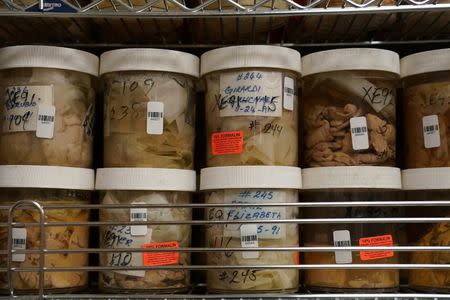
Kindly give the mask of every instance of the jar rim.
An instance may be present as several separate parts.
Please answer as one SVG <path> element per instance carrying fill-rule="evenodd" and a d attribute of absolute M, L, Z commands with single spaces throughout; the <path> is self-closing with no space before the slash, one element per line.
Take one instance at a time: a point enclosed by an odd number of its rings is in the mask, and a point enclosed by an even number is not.
<path fill-rule="evenodd" d="M 444 71 L 450 71 L 450 47 L 445 49 L 441 49 L 435 50 L 416 53 L 405 57 L 401 59 L 401 77 L 403 78 L 415 75 L 426 73 Z"/>

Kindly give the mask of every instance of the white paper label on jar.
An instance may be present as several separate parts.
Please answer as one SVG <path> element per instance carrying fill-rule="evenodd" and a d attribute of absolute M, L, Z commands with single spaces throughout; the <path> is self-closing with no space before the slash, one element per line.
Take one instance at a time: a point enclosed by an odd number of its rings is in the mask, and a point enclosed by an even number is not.
<path fill-rule="evenodd" d="M 365 150 L 369 148 L 368 130 L 367 125 L 367 121 L 365 117 L 354 117 L 350 119 L 350 123 L 352 143 L 353 150 Z"/>
<path fill-rule="evenodd" d="M 240 233 L 241 245 L 242 248 L 253 248 L 258 247 L 258 229 L 256 224 L 243 224 L 240 229 Z M 243 251 L 241 256 L 245 259 L 255 259 L 259 257 L 259 252 L 257 251 Z"/>
<path fill-rule="evenodd" d="M 230 72 L 220 75 L 220 93 L 217 99 L 217 103 L 220 113 L 220 117 L 239 116 L 262 116 L 279 117 L 282 115 L 283 103 L 282 105 L 283 90 L 282 73 L 278 72 L 247 71 L 241 72 Z"/>
<path fill-rule="evenodd" d="M 164 116 L 164 103 L 162 102 L 151 101 L 147 103 L 147 133 L 151 135 L 159 135 L 163 134 Z"/>
<path fill-rule="evenodd" d="M 225 207 L 223 213 L 223 219 L 227 221 L 254 220 L 277 220 L 286 218 L 286 207 L 261 207 L 257 206 L 245 207 L 240 207 Z M 270 203 L 281 203 L 285 201 L 285 193 L 280 191 L 266 190 L 225 190 L 225 203 L 247 204 Z M 286 237 L 285 224 L 273 224 L 266 223 L 262 224 L 257 224 L 257 231 L 259 239 L 282 239 Z M 224 236 L 231 237 L 240 237 L 240 224 L 224 224 Z"/>
<path fill-rule="evenodd" d="M 147 220 L 147 208 L 131 208 L 130 211 L 130 221 L 133 222 L 146 222 Z M 147 234 L 147 229 L 148 229 L 147 225 L 132 225 L 131 228 L 131 234 L 134 236 L 142 236 Z"/>
<path fill-rule="evenodd" d="M 54 134 L 54 130 L 55 118 L 56 111 L 55 106 L 51 105 L 39 105 L 38 113 L 38 117 L 36 129 L 36 137 L 41 138 L 52 139 Z"/>
<path fill-rule="evenodd" d="M 119 226 L 107 226 L 104 233 L 104 240 L 103 244 L 104 248 L 111 249 L 117 248 L 120 249 L 127 249 L 125 248 L 135 249 L 142 248 L 143 245 L 151 242 L 152 234 L 152 230 L 148 229 L 147 235 L 143 236 L 133 236 L 131 233 L 131 226 L 117 225 Z M 142 252 L 111 252 L 107 254 L 107 266 L 120 267 L 138 267 L 143 266 L 143 256 Z M 145 270 L 115 270 L 114 272 L 126 275 L 140 277 L 145 277 Z"/>
<path fill-rule="evenodd" d="M 3 106 L 2 125 L 2 133 L 17 132 L 36 131 L 36 129 L 38 118 L 38 107 L 41 105 L 53 105 L 53 90 L 52 86 L 10 86 L 5 89 L 5 97 Z"/>
<path fill-rule="evenodd" d="M 422 121 L 424 137 L 424 145 L 426 149 L 440 147 L 441 143 L 440 139 L 439 120 L 437 115 L 429 115 L 423 117 Z"/>
<path fill-rule="evenodd" d="M 295 93 L 294 86 L 294 79 L 289 77 L 285 77 L 284 80 L 284 90 L 283 105 L 284 109 L 292 111 L 294 110 L 294 97 Z"/>
<path fill-rule="evenodd" d="M 12 249 L 19 250 L 25 250 L 26 248 L 26 243 L 27 233 L 26 228 L 12 228 Z M 22 254 L 13 254 L 12 257 L 12 261 L 15 262 L 24 262 L 26 258 L 24 253 Z"/>
<path fill-rule="evenodd" d="M 350 232 L 347 230 L 339 230 L 333 232 L 333 236 L 334 246 L 337 247 L 347 247 L 351 246 L 351 241 Z M 335 251 L 335 260 L 337 264 L 347 264 L 352 263 L 352 252 L 350 251 Z"/>

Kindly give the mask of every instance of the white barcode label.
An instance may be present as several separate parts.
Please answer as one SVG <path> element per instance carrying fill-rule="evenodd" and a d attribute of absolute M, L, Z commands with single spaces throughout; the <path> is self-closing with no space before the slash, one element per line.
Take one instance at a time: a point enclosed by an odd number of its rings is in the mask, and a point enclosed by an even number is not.
<path fill-rule="evenodd" d="M 150 101 L 147 105 L 147 133 L 150 134 L 155 135 L 159 135 L 163 134 L 164 116 L 164 104 L 165 103 L 161 102 Z"/>
<path fill-rule="evenodd" d="M 130 211 L 130 221 L 133 222 L 143 222 L 147 221 L 147 209 L 145 208 L 131 208 Z M 147 225 L 134 225 L 132 226 L 131 227 L 131 235 L 136 236 L 142 236 L 147 235 Z"/>
<path fill-rule="evenodd" d="M 333 232 L 333 236 L 334 246 L 337 247 L 347 247 L 351 246 L 351 241 L 350 232 L 347 230 L 339 230 Z M 335 251 L 335 260 L 337 264 L 347 264 L 352 263 L 352 252 L 350 251 Z"/>
<path fill-rule="evenodd" d="M 368 136 L 367 121 L 365 117 L 355 117 L 350 119 L 351 136 L 352 140 L 352 144 L 353 150 L 365 150 L 369 148 L 369 141 Z"/>
<path fill-rule="evenodd" d="M 39 139 L 40 138 L 52 139 L 54 134 L 55 115 L 56 109 L 55 111 L 55 106 L 51 105 L 40 105 L 38 110 L 38 114 L 36 130 L 36 135 Z"/>
<path fill-rule="evenodd" d="M 26 242 L 27 232 L 25 228 L 12 228 L 12 249 L 23 250 L 27 249 L 26 248 Z M 24 262 L 25 260 L 25 254 L 13 254 L 12 257 L 12 261 L 15 262 Z"/>
<path fill-rule="evenodd" d="M 424 145 L 426 149 L 440 147 L 441 143 L 440 138 L 439 121 L 437 115 L 429 115 L 422 118 L 424 137 Z"/>
<path fill-rule="evenodd" d="M 295 95 L 294 86 L 294 79 L 289 77 L 285 77 L 284 80 L 284 94 L 283 105 L 284 109 L 292 111 L 294 108 L 294 93 Z"/>
<path fill-rule="evenodd" d="M 240 229 L 241 235 L 241 247 L 244 248 L 253 248 L 258 247 L 258 240 L 257 225 L 255 224 L 243 224 Z M 255 259 L 259 257 L 259 252 L 257 251 L 245 251 L 247 252 L 242 252 L 242 257 L 245 259 Z"/>

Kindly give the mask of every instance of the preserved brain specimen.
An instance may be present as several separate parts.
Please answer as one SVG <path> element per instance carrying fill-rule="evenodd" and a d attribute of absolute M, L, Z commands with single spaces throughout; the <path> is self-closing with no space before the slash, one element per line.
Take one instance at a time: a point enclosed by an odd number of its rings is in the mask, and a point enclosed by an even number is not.
<path fill-rule="evenodd" d="M 414 288 L 426 289 L 430 290 L 437 289 L 443 289 L 448 292 L 450 289 L 450 271 L 446 270 L 434 270 L 417 269 L 409 271 L 409 285 Z M 430 228 L 430 230 L 423 236 L 419 240 L 417 244 L 419 246 L 450 246 L 450 224 L 446 223 L 440 223 Z M 416 264 L 450 264 L 450 254 L 447 252 L 430 252 L 413 252 L 411 256 L 411 263 Z"/>
<path fill-rule="evenodd" d="M 220 87 L 220 73 L 217 72 L 206 75 L 206 93 L 207 137 L 208 167 L 221 166 L 252 165 L 272 165 L 297 166 L 298 162 L 298 110 L 297 95 L 294 96 L 293 105 L 293 110 L 278 108 L 282 110 L 281 116 L 265 116 L 254 114 L 227 116 L 221 116 L 221 112 L 218 104 L 218 98 L 221 94 Z M 237 131 L 243 134 L 243 144 L 240 153 L 230 154 L 220 154 L 214 155 L 212 152 L 212 135 L 215 133 Z M 287 77 L 296 78 L 295 74 L 287 72 L 282 75 Z M 282 84 L 280 80 L 279 87 L 281 95 Z M 236 104 L 232 104 L 236 109 Z"/>
<path fill-rule="evenodd" d="M 100 273 L 100 287 L 105 290 L 111 289 L 116 290 L 169 290 L 178 291 L 187 289 L 189 282 L 189 270 L 153 270 L 132 272 L 134 271 L 106 271 Z M 101 227 L 101 248 L 142 248 L 146 244 L 151 244 L 169 242 L 177 242 L 179 247 L 189 247 L 191 239 L 191 230 L 189 225 L 148 225 L 146 234 L 139 236 L 132 235 L 130 226 L 116 226 Z M 103 204 L 133 204 L 137 203 L 170 205 L 171 204 L 188 204 L 190 200 L 190 194 L 183 192 L 115 191 L 104 194 Z M 184 208 L 152 208 L 147 210 L 147 221 L 185 221 L 193 219 L 191 209 Z M 142 255 L 136 252 L 122 252 L 132 258 L 128 260 L 118 260 L 115 252 L 110 255 L 102 254 L 100 260 L 101 266 L 145 266 Z M 105 209 L 100 212 L 100 220 L 105 221 L 130 222 L 130 209 Z M 179 258 L 172 264 L 188 265 L 190 261 L 189 252 L 179 252 Z M 128 244 L 120 244 L 119 240 L 128 240 Z M 153 263 L 153 266 L 166 264 Z"/>
<path fill-rule="evenodd" d="M 450 96 L 450 82 L 435 82 L 405 87 L 404 98 L 405 133 L 406 167 L 411 168 L 436 167 L 446 167 L 450 166 L 450 157 L 449 153 L 450 145 L 450 112 L 448 100 Z M 435 116 L 438 120 L 437 125 L 439 128 L 439 145 L 434 145 L 429 148 L 425 147 L 423 118 L 427 116 Z"/>
<path fill-rule="evenodd" d="M 78 72 L 55 69 L 35 68 L 16 69 L 4 70 L 0 72 L 0 83 L 5 89 L 17 86 L 23 86 L 30 90 L 42 86 L 49 86 L 53 94 L 53 101 L 37 93 L 35 98 L 36 106 L 31 106 L 27 113 L 32 113 L 36 121 L 38 104 L 55 105 L 55 118 L 53 138 L 36 138 L 36 127 L 29 130 L 10 131 L 6 128 L 10 127 L 9 118 L 15 115 L 14 108 L 9 109 L 6 101 L 0 108 L 0 114 L 8 120 L 3 120 L 3 130 L 0 136 L 0 164 L 52 165 L 78 167 L 92 167 L 93 131 L 95 108 L 94 98 L 95 94 L 92 76 Z M 23 92 L 15 103 L 21 112 L 20 117 L 24 112 L 24 108 L 20 108 L 24 104 L 33 102 L 31 93 L 27 95 Z M 23 118 L 18 126 L 34 127 Z M 16 118 L 13 122 L 20 122 Z"/>
<path fill-rule="evenodd" d="M 48 249 L 59 250 L 67 249 L 88 248 L 89 238 L 89 228 L 86 226 L 56 226 L 54 227 L 46 227 L 45 236 L 45 246 Z M 49 289 L 79 289 L 87 286 L 88 280 L 88 273 L 80 271 L 71 271 L 69 272 L 46 272 L 44 288 Z M 88 265 L 88 253 L 59 253 L 45 255 L 45 267 L 80 267 Z M 89 218 L 89 211 L 81 209 L 47 209 L 45 215 L 46 222 L 87 222 Z M 13 280 L 15 289 L 20 290 L 35 290 L 39 288 L 39 272 L 15 272 Z M 21 210 L 17 209 L 15 214 L 14 221 L 21 223 L 36 223 L 40 221 L 40 216 L 37 210 L 33 209 Z M 26 228 L 26 249 L 40 249 L 40 232 L 39 227 L 34 227 L 30 226 Z M 20 268 L 31 267 L 35 268 L 39 267 L 39 254 L 26 254 L 24 261 L 18 262 L 13 262 L 11 266 Z M 56 205 L 65 204 L 69 205 L 80 204 L 87 204 L 88 202 L 73 200 L 63 196 L 56 201 L 49 201 L 43 200 L 40 204 L 49 205 Z M 0 229 L 0 242 L 6 250 L 8 231 L 5 229 Z M 0 275 L 0 287 L 6 290 L 8 280 L 5 272 Z M 34 199 L 37 194 L 30 192 L 27 199 Z M 7 221 L 6 211 L 2 211 L 2 217 L 3 221 Z M 6 257 L 2 257 L 2 265 L 6 267 Z"/>
<path fill-rule="evenodd" d="M 395 87 L 392 82 L 360 78 L 346 72 L 340 72 L 343 78 L 338 78 L 338 75 L 327 76 L 321 75 L 311 75 L 305 82 L 304 126 L 304 163 L 309 167 L 366 165 L 395 166 L 396 156 L 395 100 Z M 369 143 L 368 148 L 364 149 L 355 147 L 352 135 L 351 118 L 364 117 L 367 125 L 363 132 L 366 132 Z"/>
<path fill-rule="evenodd" d="M 146 167 L 192 169 L 195 132 L 194 124 L 195 120 L 194 83 L 188 76 L 167 73 L 153 72 L 115 72 L 104 75 L 103 79 L 106 86 L 105 99 L 104 152 L 104 167 Z M 164 107 L 163 118 L 163 134 L 147 134 L 147 105 L 149 101 L 162 102 Z"/>
<path fill-rule="evenodd" d="M 296 291 L 299 283 L 299 271 L 294 269 L 285 270 L 275 269 L 228 269 L 224 270 L 207 270 L 207 287 L 210 292 L 228 291 L 232 292 L 291 291 Z M 260 264 L 275 265 L 290 265 L 297 264 L 298 253 L 285 251 L 259 251 L 257 258 L 243 258 L 243 252 L 207 252 L 207 264 L 211 266 L 218 265 L 256 265 Z M 207 215 L 209 220 L 254 220 L 258 216 L 268 215 L 272 217 L 263 217 L 262 220 L 275 219 L 292 219 L 297 217 L 297 208 L 292 207 L 264 209 L 260 207 L 256 208 L 247 207 L 238 209 L 226 208 L 208 208 Z M 261 194 L 257 201 L 272 202 L 298 202 L 298 196 L 296 191 L 282 190 L 278 191 L 262 190 L 239 190 L 234 192 L 224 191 L 216 191 L 208 193 L 206 197 L 206 203 L 232 203 L 231 201 L 240 197 L 243 203 L 256 203 L 242 199 L 249 199 Z M 258 247 L 297 247 L 299 242 L 299 232 L 296 224 L 263 224 L 258 235 Z M 212 225 L 207 227 L 206 231 L 207 247 L 241 248 L 241 237 L 239 225 Z"/>

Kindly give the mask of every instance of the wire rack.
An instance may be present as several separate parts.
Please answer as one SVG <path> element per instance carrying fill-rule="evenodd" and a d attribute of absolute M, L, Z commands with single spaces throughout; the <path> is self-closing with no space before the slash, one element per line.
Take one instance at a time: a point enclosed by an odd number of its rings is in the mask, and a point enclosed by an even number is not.
<path fill-rule="evenodd" d="M 450 264 L 415 264 L 407 263 L 355 264 L 293 264 L 289 265 L 267 264 L 232 265 L 183 264 L 179 265 L 126 267 L 120 266 L 101 266 L 95 265 L 75 267 L 45 266 L 44 259 L 49 254 L 89 253 L 96 255 L 100 253 L 137 252 L 197 253 L 204 254 L 210 252 L 220 253 L 230 251 L 238 252 L 255 251 L 281 251 L 301 253 L 347 251 L 373 250 L 374 247 L 347 246 L 343 247 L 315 246 L 291 247 L 263 247 L 249 248 L 231 247 L 213 248 L 202 245 L 173 249 L 125 248 L 101 248 L 97 245 L 89 248 L 69 249 L 48 249 L 46 245 L 46 227 L 71 226 L 80 226 L 92 228 L 109 225 L 191 225 L 193 232 L 200 233 L 195 228 L 214 225 L 237 224 L 296 224 L 300 225 L 311 224 L 366 224 L 370 226 L 377 224 L 400 224 L 425 223 L 430 224 L 450 222 L 450 217 L 409 217 L 402 216 L 369 218 L 370 217 L 328 218 L 302 218 L 267 220 L 241 220 L 235 221 L 196 219 L 183 221 L 182 220 L 134 222 L 110 221 L 66 222 L 48 222 L 44 216 L 47 211 L 76 209 L 96 211 L 103 209 L 115 209 L 128 210 L 132 208 L 163 209 L 185 208 L 202 211 L 208 208 L 245 207 L 287 207 L 304 209 L 311 208 L 332 209 L 336 208 L 381 207 L 440 207 L 446 216 L 450 211 L 450 201 L 382 201 L 277 203 L 255 204 L 133 204 L 108 205 L 102 204 L 80 205 L 43 205 L 33 200 L 22 200 L 11 206 L 1 206 L 0 210 L 7 211 L 8 222 L 0 223 L 0 228 L 8 228 L 8 241 L 6 250 L 0 251 L 0 255 L 7 256 L 6 265 L 0 266 L 0 272 L 7 273 L 10 295 L 2 297 L 0 299 L 179 299 L 356 299 L 409 299 L 413 300 L 428 299 L 450 299 L 450 294 L 420 294 L 403 287 L 399 293 L 382 294 L 378 293 L 340 294 L 313 294 L 300 288 L 300 292 L 292 294 L 207 294 L 204 282 L 194 282 L 189 292 L 182 294 L 145 294 L 127 295 L 99 293 L 93 285 L 87 293 L 77 294 L 47 294 L 43 284 L 46 272 L 65 271 L 85 271 L 93 273 L 104 271 L 137 270 L 189 270 L 198 275 L 206 270 L 249 269 L 296 269 L 300 270 L 315 269 L 396 269 L 400 270 L 419 269 L 450 270 Z M 12 229 L 39 227 L 40 248 L 36 249 L 17 250 L 12 248 Z M 17 296 L 14 289 L 13 276 L 17 272 L 38 272 L 39 280 L 39 289 L 35 291 L 35 295 Z M 416 252 L 450 252 L 450 245 L 426 246 L 396 245 L 398 246 L 377 246 L 377 251 L 393 251 L 399 253 Z M 12 265 L 12 256 L 18 254 L 39 254 L 38 265 L 17 267 Z M 14 214 L 23 209 L 38 210 L 39 222 L 31 223 L 14 222 Z"/>
<path fill-rule="evenodd" d="M 144 46 L 179 48 L 209 48 L 237 44 L 273 44 L 297 47 L 310 46 L 328 46 L 398 44 L 414 44 L 429 45 L 450 43 L 450 2 L 445 0 L 233 0 L 40 0 L 0 0 L 0 41 L 7 45 L 28 43 L 35 44 L 43 43 L 76 47 L 99 47 Z"/>

